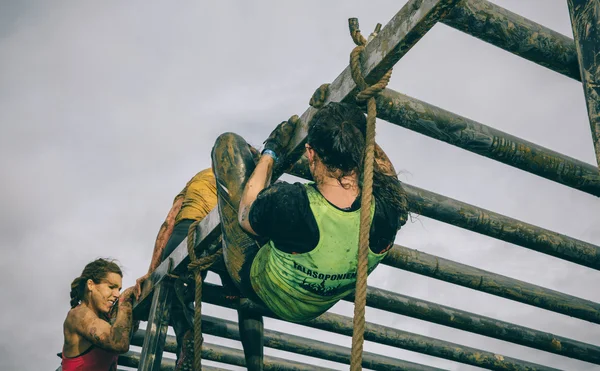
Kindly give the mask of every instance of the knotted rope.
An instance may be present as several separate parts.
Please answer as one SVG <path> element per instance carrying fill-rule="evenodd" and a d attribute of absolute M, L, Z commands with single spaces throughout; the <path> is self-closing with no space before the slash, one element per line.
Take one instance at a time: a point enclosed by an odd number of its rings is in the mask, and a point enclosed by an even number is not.
<path fill-rule="evenodd" d="M 371 202 L 372 198 L 375 140 L 376 106 L 375 96 L 379 94 L 387 85 L 390 79 L 392 70 L 388 70 L 378 83 L 370 86 L 365 82 L 360 66 L 360 57 L 368 41 L 361 35 L 357 19 L 349 19 L 351 37 L 357 46 L 352 51 L 350 57 L 351 74 L 360 92 L 356 96 L 357 103 L 367 101 L 367 125 L 366 129 L 363 183 L 361 201 L 359 245 L 358 251 L 353 328 L 351 366 L 351 371 L 357 371 L 362 370 L 362 358 L 364 338 L 366 297 L 369 243 L 369 239 L 371 223 Z M 376 33 L 381 26 L 377 26 Z"/>
<path fill-rule="evenodd" d="M 201 370 L 202 348 L 203 339 L 201 326 L 202 316 L 202 285 L 203 283 L 202 272 L 208 270 L 222 255 L 222 249 L 220 249 L 213 254 L 203 257 L 196 257 L 195 246 L 196 227 L 200 223 L 200 219 L 192 223 L 189 228 L 187 238 L 187 244 L 188 254 L 190 258 L 190 262 L 187 269 L 194 273 L 195 279 L 195 302 L 194 325 L 194 370 Z"/>

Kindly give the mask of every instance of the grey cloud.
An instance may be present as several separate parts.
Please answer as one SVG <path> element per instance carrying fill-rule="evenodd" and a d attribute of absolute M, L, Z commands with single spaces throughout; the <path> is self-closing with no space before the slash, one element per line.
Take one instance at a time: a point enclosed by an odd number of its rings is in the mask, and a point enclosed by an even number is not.
<path fill-rule="evenodd" d="M 147 270 L 155 235 L 174 197 L 195 172 L 210 165 L 210 149 L 218 134 L 234 130 L 258 146 L 278 122 L 306 109 L 310 94 L 322 83 L 332 81 L 347 64 L 352 44 L 347 29 L 347 17 L 358 16 L 365 34 L 378 22 L 385 23 L 402 7 L 396 0 L 372 3 L 353 1 L 313 2 L 244 1 L 157 3 L 134 2 L 106 3 L 66 2 L 49 6 L 42 2 L 15 2 L 4 4 L 0 13 L 0 168 L 2 172 L 0 228 L 0 277 L 7 302 L 0 318 L 0 327 L 12 336 L 0 340 L 0 369 L 51 369 L 59 363 L 54 354 L 62 347 L 61 326 L 68 308 L 68 285 L 88 261 L 102 255 L 118 258 L 125 268 L 124 285 L 130 285 Z M 437 25 L 396 65 L 390 88 L 589 163 L 595 163 L 581 84 L 442 25 Z M 392 125 L 378 121 L 378 138 L 406 182 L 595 244 L 600 244 L 598 199 Z M 397 243 L 599 302 L 596 286 L 598 272 L 422 217 L 399 232 Z M 380 267 L 369 280 L 372 285 L 599 345 L 598 326 L 412 274 Z M 569 370 L 592 370 L 598 367 L 396 315 L 369 310 L 368 320 Z M 501 6 L 571 36 L 566 2 L 528 1 L 494 1 Z M 472 370 L 476 368 L 370 343 L 369 350 L 454 370 Z M 269 319 L 266 327 L 311 337 L 314 330 Z M 323 333 L 323 339 L 349 346 L 349 338 Z M 351 316 L 351 305 L 342 303 L 334 311 Z M 224 311 L 207 305 L 207 314 L 216 315 Z"/>

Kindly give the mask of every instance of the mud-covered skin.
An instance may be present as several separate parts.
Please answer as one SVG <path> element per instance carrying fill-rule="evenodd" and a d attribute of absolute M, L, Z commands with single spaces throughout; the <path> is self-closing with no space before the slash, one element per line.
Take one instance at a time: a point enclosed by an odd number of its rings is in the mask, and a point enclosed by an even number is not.
<path fill-rule="evenodd" d="M 600 5 L 597 1 L 575 0 L 568 0 L 569 9 L 571 21 L 582 79 L 585 97 L 587 102 L 587 107 L 597 162 L 600 167 L 600 24 Z"/>
<path fill-rule="evenodd" d="M 233 282 L 243 294 L 257 302 L 261 302 L 252 289 L 250 279 L 250 268 L 253 260 L 262 244 L 243 230 L 238 221 L 238 209 L 245 186 L 255 167 L 256 155 L 241 136 L 231 133 L 226 133 L 218 136 L 212 151 L 212 163 L 217 185 L 218 208 L 221 220 L 221 228 L 223 239 L 223 256 L 226 268 Z M 243 309 L 238 309 L 240 324 L 240 336 L 243 344 L 247 368 L 252 371 L 263 370 L 263 329 L 262 316 L 254 314 Z"/>
<path fill-rule="evenodd" d="M 441 22 L 449 26 L 473 36 L 540 65 L 577 80 L 580 80 L 580 76 L 576 50 L 573 42 L 570 38 L 518 15 L 488 1 L 482 0 L 462 0 Z"/>
<path fill-rule="evenodd" d="M 523 170 L 596 196 L 600 196 L 600 173 L 597 167 L 524 140 L 435 106 L 386 88 L 377 99 L 377 116 L 387 121 L 430 137 Z"/>
<path fill-rule="evenodd" d="M 226 266 L 231 278 L 245 296 L 250 297 L 254 296 L 249 280 L 249 271 L 252 261 L 262 244 L 242 229 L 238 221 L 238 210 L 246 182 L 251 176 L 255 166 L 255 159 L 248 145 L 243 138 L 236 134 L 226 133 L 218 136 L 212 151 L 212 157 L 213 169 L 217 184 L 218 205 L 223 237 L 223 255 Z"/>
<path fill-rule="evenodd" d="M 143 276 L 137 279 L 136 282 L 135 291 L 136 299 L 140 299 L 142 284 L 147 280 L 155 269 L 159 266 L 163 259 L 162 255 L 169 239 L 173 232 L 176 216 L 181 209 L 184 197 L 179 195 L 175 200 L 165 220 L 159 230 L 156 240 L 148 272 Z"/>
<path fill-rule="evenodd" d="M 103 315 L 110 315 L 109 310 L 100 317 L 97 312 L 89 302 L 83 303 L 70 310 L 64 324 L 64 330 L 65 342 L 63 349 L 66 357 L 74 357 L 82 353 L 91 346 L 96 346 L 108 351 L 116 353 L 125 353 L 129 348 L 129 343 L 133 325 L 132 316 L 133 294 L 133 288 L 128 288 L 118 300 L 118 308 L 113 323 L 108 322 L 109 318 Z M 104 285 L 107 283 L 101 283 L 97 285 Z"/>

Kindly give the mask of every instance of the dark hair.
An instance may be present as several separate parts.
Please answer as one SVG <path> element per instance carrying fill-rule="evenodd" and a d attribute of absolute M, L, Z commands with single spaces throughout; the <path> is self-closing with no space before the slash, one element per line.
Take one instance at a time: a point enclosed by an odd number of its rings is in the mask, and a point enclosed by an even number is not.
<path fill-rule="evenodd" d="M 362 181 L 365 145 L 366 118 L 361 109 L 356 105 L 344 103 L 329 103 L 314 115 L 308 129 L 307 143 L 312 147 L 329 172 L 337 175 L 338 181 L 354 172 L 359 176 L 360 184 L 362 189 Z M 407 195 L 396 175 L 387 175 L 375 161 L 373 180 L 373 196 L 392 206 L 399 211 L 398 229 L 407 222 L 408 214 L 408 204 Z"/>
<path fill-rule="evenodd" d="M 308 128 L 307 142 L 314 150 L 329 172 L 339 174 L 338 180 L 354 172 L 361 175 L 363 166 L 363 155 L 365 147 L 365 138 L 366 118 L 360 109 L 354 105 L 343 103 L 331 103 L 319 110 L 314 116 Z"/>
<path fill-rule="evenodd" d="M 119 266 L 113 261 L 100 258 L 87 264 L 80 276 L 74 279 L 71 285 L 70 297 L 71 299 L 70 304 L 72 308 L 76 307 L 85 297 L 85 290 L 87 281 L 90 279 L 97 284 L 106 277 L 108 273 L 114 273 L 119 274 L 122 278 L 122 272 Z"/>

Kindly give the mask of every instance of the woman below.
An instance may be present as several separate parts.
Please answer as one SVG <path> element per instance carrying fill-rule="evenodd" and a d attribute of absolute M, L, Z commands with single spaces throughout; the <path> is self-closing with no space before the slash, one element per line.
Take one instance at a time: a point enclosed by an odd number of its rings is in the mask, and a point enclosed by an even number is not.
<path fill-rule="evenodd" d="M 366 121 L 364 114 L 357 106 L 340 103 L 330 103 L 315 114 L 308 128 L 306 151 L 309 169 L 296 169 L 312 176 L 314 183 L 302 184 L 276 183 L 269 186 L 274 165 L 283 154 L 294 132 L 294 125 L 291 121 L 280 124 L 265 142 L 265 150 L 256 164 L 244 140 L 235 134 L 223 134 L 217 140 L 212 152 L 213 166 L 217 182 L 218 203 L 222 224 L 225 263 L 232 278 L 244 295 L 266 306 L 278 316 L 289 321 L 304 322 L 320 315 L 355 289 L 360 217 L 360 205 Z M 373 197 L 371 208 L 370 249 L 368 259 L 368 271 L 372 272 L 392 246 L 397 232 L 407 219 L 407 204 L 406 195 L 388 158 L 380 148 L 376 146 Z M 242 338 L 246 352 L 249 369 L 262 370 L 262 352 L 256 342 Z M 256 355 L 254 361 L 248 359 L 249 353 Z M 244 326 L 244 318 L 240 318 L 240 329 Z"/>
<path fill-rule="evenodd" d="M 71 308 L 68 313 L 63 327 L 64 335 L 64 342 L 62 354 L 62 371 L 110 371 L 117 370 L 117 360 L 118 354 L 127 352 L 129 348 L 132 323 L 133 287 L 126 290 L 121 294 L 122 280 L 122 271 L 116 263 L 103 259 L 98 259 L 86 265 L 81 275 L 74 280 L 71 285 Z M 116 315 L 112 324 L 110 315 L 116 311 Z"/>

